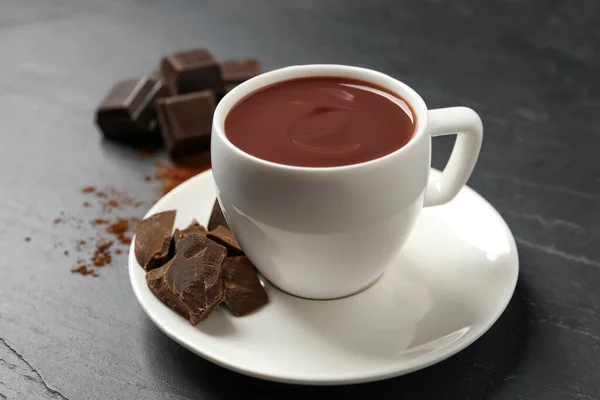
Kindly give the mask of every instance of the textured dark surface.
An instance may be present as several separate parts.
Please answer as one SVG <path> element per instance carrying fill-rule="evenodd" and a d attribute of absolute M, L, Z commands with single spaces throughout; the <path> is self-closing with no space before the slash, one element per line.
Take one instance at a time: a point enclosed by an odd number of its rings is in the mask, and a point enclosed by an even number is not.
<path fill-rule="evenodd" d="M 126 0 L 5 0 L 0 2 L 0 118 L 2 128 L 0 150 L 0 241 L 0 399 L 143 399 L 320 398 L 324 397 L 458 399 L 600 399 L 600 166 L 597 155 L 600 142 L 600 33 L 598 1 L 534 1 L 272 1 Z M 83 233 L 66 225 L 53 227 L 52 220 L 63 210 L 91 219 L 93 210 L 82 209 L 78 189 L 89 184 L 112 184 L 147 202 L 148 208 L 156 196 L 156 188 L 142 180 L 154 160 L 137 158 L 132 151 L 103 142 L 92 123 L 94 108 L 117 78 L 150 73 L 165 52 L 205 45 L 220 58 L 259 57 L 267 69 L 298 63 L 331 62 L 368 66 L 396 76 L 420 92 L 430 107 L 465 105 L 478 110 L 484 122 L 485 138 L 481 156 L 470 185 L 497 207 L 512 228 L 520 250 L 521 271 L 515 297 L 497 324 L 471 347 L 434 367 L 403 377 L 377 383 L 348 387 L 314 388 L 268 383 L 238 375 L 202 360 L 175 343 L 155 328 L 136 302 L 129 284 L 124 253 L 97 278 L 69 274 L 72 263 L 53 243 L 76 241 Z M 435 140 L 434 166 L 442 167 L 452 141 Z M 85 237 L 94 232 L 84 226 Z"/>

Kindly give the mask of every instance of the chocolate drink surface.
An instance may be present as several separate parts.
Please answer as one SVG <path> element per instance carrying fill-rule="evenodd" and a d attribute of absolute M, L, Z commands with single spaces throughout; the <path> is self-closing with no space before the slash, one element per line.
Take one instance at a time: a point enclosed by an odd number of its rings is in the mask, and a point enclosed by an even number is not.
<path fill-rule="evenodd" d="M 280 82 L 254 92 L 237 103 L 228 114 L 225 121 L 225 134 L 231 143 L 246 153 L 265 160 L 281 164 L 305 167 L 330 167 L 356 164 L 379 158 L 400 149 L 410 141 L 416 129 L 417 121 L 409 105 L 400 97 L 370 83 L 339 77 L 310 77 Z"/>

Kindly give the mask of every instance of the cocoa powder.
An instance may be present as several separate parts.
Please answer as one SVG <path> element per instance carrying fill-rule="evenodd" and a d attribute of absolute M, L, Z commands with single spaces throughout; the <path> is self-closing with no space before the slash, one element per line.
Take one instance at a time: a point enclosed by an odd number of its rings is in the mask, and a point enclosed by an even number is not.
<path fill-rule="evenodd" d="M 211 168 L 210 160 L 210 156 L 207 152 L 202 154 L 179 159 L 177 165 L 168 165 L 159 161 L 155 162 L 154 166 L 157 170 L 154 175 L 154 180 L 159 180 L 162 184 L 162 194 L 166 194 L 180 184 L 200 173 Z"/>
<path fill-rule="evenodd" d="M 80 266 L 71 270 L 71 272 L 75 274 L 75 273 L 80 274 L 84 276 L 90 275 L 94 277 L 98 277 L 98 275 L 93 269 L 88 267 L 85 265 L 80 265 Z"/>
<path fill-rule="evenodd" d="M 122 254 L 125 250 L 116 246 L 127 246 L 131 244 L 133 231 L 140 220 L 139 218 L 128 218 L 119 215 L 128 209 L 141 207 L 146 204 L 126 194 L 111 186 L 100 188 L 89 184 L 80 190 L 82 194 L 93 195 L 87 199 L 96 199 L 96 208 L 101 215 L 88 221 L 91 226 L 103 229 L 97 230 L 96 237 L 92 237 L 87 240 L 79 240 L 71 247 L 79 253 L 92 252 L 88 261 L 83 257 L 78 257 L 77 266 L 71 272 L 86 276 L 98 276 L 97 269 L 111 264 L 113 256 Z M 143 177 L 144 181 L 155 181 L 160 183 L 160 194 L 166 194 L 180 184 L 211 167 L 209 152 L 197 155 L 178 159 L 176 165 L 170 165 L 159 161 L 154 163 L 155 170 L 152 175 L 148 174 Z M 84 222 L 83 218 L 66 216 L 61 210 L 61 218 L 54 219 L 54 224 L 69 224 L 80 230 Z M 82 204 L 86 209 L 94 206 L 94 200 L 86 200 Z M 143 151 L 138 155 L 143 158 L 151 157 L 152 153 Z M 55 248 L 64 245 L 61 243 L 55 243 Z M 69 251 L 64 249 L 64 255 L 68 257 Z M 113 218 L 106 218 L 112 214 L 118 214 Z M 32 239 L 27 237 L 24 241 L 28 242 Z"/>

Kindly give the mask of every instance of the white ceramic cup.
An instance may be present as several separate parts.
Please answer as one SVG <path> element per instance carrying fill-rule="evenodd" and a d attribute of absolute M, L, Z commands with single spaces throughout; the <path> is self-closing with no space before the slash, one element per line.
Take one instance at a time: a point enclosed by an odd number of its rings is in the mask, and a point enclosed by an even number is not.
<path fill-rule="evenodd" d="M 212 165 L 219 201 L 230 227 L 250 260 L 269 281 L 282 290 L 301 297 L 323 299 L 342 297 L 358 292 L 375 281 L 398 254 L 408 237 L 422 208 L 444 204 L 452 200 L 468 180 L 476 162 L 482 142 L 482 124 L 478 115 L 470 108 L 458 107 L 428 110 L 422 98 L 407 85 L 383 73 L 358 67 L 338 65 L 300 65 L 270 71 L 242 83 L 227 94 L 217 106 L 213 120 L 211 150 Z M 234 105 L 255 91 L 278 82 L 312 76 L 316 77 L 333 76 L 355 79 L 386 88 L 408 102 L 416 115 L 417 123 L 415 135 L 404 147 L 380 158 L 356 164 L 333 167 L 302 167 L 277 164 L 248 154 L 233 145 L 227 138 L 224 126 L 227 115 Z M 458 134 L 450 160 L 438 180 L 429 179 L 431 152 L 431 136 Z"/>

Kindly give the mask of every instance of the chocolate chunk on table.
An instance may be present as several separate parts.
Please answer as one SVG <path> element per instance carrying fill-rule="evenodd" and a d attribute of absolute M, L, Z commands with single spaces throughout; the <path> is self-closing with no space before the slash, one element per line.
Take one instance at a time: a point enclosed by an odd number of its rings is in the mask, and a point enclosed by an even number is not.
<path fill-rule="evenodd" d="M 176 215 L 176 211 L 167 211 L 155 214 L 141 221 L 137 226 L 135 232 L 135 238 L 134 253 L 139 264 L 147 271 L 157 268 L 165 264 L 172 256 L 174 250 L 172 240 L 172 235 L 174 223 Z"/>
<path fill-rule="evenodd" d="M 254 311 L 268 303 L 268 295 L 259 280 L 256 271 L 254 267 L 247 257 L 243 256 L 239 257 L 230 257 L 226 258 L 223 266 L 223 280 L 225 288 L 225 296 L 224 300 L 225 304 L 234 316 L 244 316 Z"/>
<path fill-rule="evenodd" d="M 161 131 L 166 150 L 170 153 L 171 157 L 175 159 L 188 155 L 210 150 L 210 141 L 212 121 L 216 102 L 214 92 L 208 90 L 200 92 L 174 96 L 158 100 L 156 104 Z"/>
<path fill-rule="evenodd" d="M 235 238 L 232 232 L 227 228 L 221 225 L 217 226 L 217 227 L 206 234 L 206 237 L 227 248 L 228 256 L 239 256 L 244 254 L 244 253 L 239 244 Z"/>
<path fill-rule="evenodd" d="M 160 144 L 161 139 L 156 127 L 157 121 L 154 107 L 154 103 L 157 99 L 169 95 L 163 82 L 148 78 L 133 78 L 120 81 L 114 85 L 98 107 L 95 119 L 97 125 L 106 138 L 134 145 L 153 146 Z"/>
<path fill-rule="evenodd" d="M 221 62 L 221 73 L 224 84 L 230 87 L 237 85 L 251 78 L 260 74 L 260 64 L 258 60 L 254 59 L 242 59 L 238 60 L 229 60 Z"/>
<path fill-rule="evenodd" d="M 207 317 L 224 300 L 224 284 L 222 278 L 222 269 L 226 254 L 226 249 L 212 241 L 198 234 L 191 234 L 177 242 L 174 258 L 162 267 L 149 272 L 146 277 L 148 287 L 160 300 L 172 309 L 189 320 L 194 326 Z"/>
<path fill-rule="evenodd" d="M 207 90 L 212 90 L 218 93 L 223 92 L 223 82 L 219 65 L 210 52 L 202 49 L 196 49 L 185 51 L 172 53 L 164 57 L 161 63 L 162 73 L 169 88 L 173 94 L 181 94 Z"/>
<path fill-rule="evenodd" d="M 216 229 L 220 224 L 228 229 L 230 228 L 220 206 L 218 200 L 215 200 L 211 214 L 209 220 L 207 227 L 209 231 Z"/>

